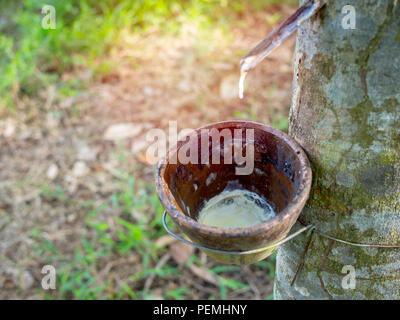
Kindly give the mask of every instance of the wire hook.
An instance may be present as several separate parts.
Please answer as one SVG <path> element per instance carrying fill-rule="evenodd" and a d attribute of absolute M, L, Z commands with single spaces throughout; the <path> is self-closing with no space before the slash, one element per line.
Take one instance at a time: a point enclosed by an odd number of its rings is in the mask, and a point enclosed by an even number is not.
<path fill-rule="evenodd" d="M 275 247 L 285 243 L 300 234 L 310 229 L 315 228 L 313 225 L 308 225 L 302 228 L 285 238 L 271 245 L 261 248 L 254 249 L 245 251 L 229 251 L 210 248 L 202 246 L 187 240 L 179 236 L 169 229 L 166 223 L 166 217 L 167 213 L 165 209 L 162 218 L 163 226 L 167 232 L 178 240 L 199 249 L 216 253 L 231 255 L 245 255 L 254 253 L 258 253 Z"/>

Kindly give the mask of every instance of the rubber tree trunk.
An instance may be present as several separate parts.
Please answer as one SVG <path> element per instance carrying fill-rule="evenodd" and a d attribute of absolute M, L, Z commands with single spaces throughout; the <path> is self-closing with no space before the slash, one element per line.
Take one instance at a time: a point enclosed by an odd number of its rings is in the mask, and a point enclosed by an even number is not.
<path fill-rule="evenodd" d="M 313 184 L 309 201 L 300 217 L 301 222 L 314 224 L 318 230 L 334 237 L 357 243 L 400 244 L 400 2 L 392 0 L 328 0 L 317 16 L 304 23 L 298 30 L 292 105 L 290 115 L 290 135 L 296 139 L 308 154 L 313 170 Z M 311 244 L 295 283 L 291 284 L 309 239 L 305 233 L 280 248 L 277 257 L 277 274 L 274 291 L 276 299 L 400 299 L 400 249 L 372 248 L 361 248 L 326 239 L 314 233 Z M 342 21 L 346 16 L 341 9 L 346 5 L 353 5 L 356 13 L 356 29 L 343 29 Z M 350 271 L 353 266 L 355 271 L 355 289 L 350 283 Z"/>

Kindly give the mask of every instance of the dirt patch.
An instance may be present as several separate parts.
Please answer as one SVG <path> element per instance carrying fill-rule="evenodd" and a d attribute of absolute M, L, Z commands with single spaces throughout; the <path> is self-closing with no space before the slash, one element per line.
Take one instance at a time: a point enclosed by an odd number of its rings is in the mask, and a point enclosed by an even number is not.
<path fill-rule="evenodd" d="M 166 129 L 170 120 L 176 120 L 179 128 L 195 128 L 211 122 L 233 119 L 249 119 L 265 123 L 274 123 L 289 113 L 294 36 L 249 74 L 247 81 L 244 101 L 237 98 L 240 58 L 272 29 L 265 23 L 265 12 L 245 18 L 241 24 L 228 32 L 217 30 L 206 34 L 192 25 L 185 26 L 178 36 L 161 36 L 159 31 L 149 31 L 142 36 L 125 34 L 123 46 L 116 48 L 105 59 L 113 69 L 95 76 L 88 70 L 63 75 L 63 80 L 78 79 L 90 84 L 87 89 L 67 98 L 57 86 L 50 86 L 38 98 L 21 100 L 16 113 L 1 112 L 0 124 L 0 299 L 59 297 L 58 293 L 44 292 L 40 289 L 41 267 L 50 260 L 51 253 L 43 253 L 43 243 L 50 243 L 56 250 L 52 255 L 64 255 L 64 262 L 71 259 L 84 238 L 91 240 L 97 235 L 96 231 L 88 226 L 87 217 L 91 210 L 123 189 L 120 174 L 127 173 L 139 181 L 136 197 L 140 197 L 140 190 L 148 191 L 147 185 L 153 185 L 153 167 L 146 164 L 143 155 L 146 146 L 145 135 L 149 128 Z M 201 272 L 219 265 L 195 252 L 204 267 L 203 271 L 177 263 L 172 257 L 166 256 L 166 262 L 181 272 L 163 277 L 156 276 L 147 286 L 153 298 L 162 297 L 165 292 L 176 292 L 176 288 L 189 288 L 184 297 L 191 299 L 221 297 L 220 288 Z M 99 259 L 95 267 L 96 281 L 100 283 L 109 279 L 111 293 L 138 270 L 143 257 L 132 250 L 127 256 L 116 253 Z M 233 271 L 224 271 L 224 277 L 246 283 L 250 288 L 228 290 L 227 298 L 255 299 L 267 297 L 272 291 L 272 282 L 266 276 L 266 269 L 259 266 L 249 266 Z M 128 123 L 142 126 L 140 130 L 119 142 L 105 140 L 103 136 L 108 127 L 119 123 Z M 106 222 L 126 213 L 111 206 L 100 215 Z M 147 284 L 144 279 L 129 280 L 132 290 L 139 291 Z M 282 16 L 288 16 L 294 7 L 285 6 L 279 9 Z M 153 268 L 165 253 L 165 249 L 159 256 L 150 259 Z M 144 204 L 144 212 L 155 210 Z"/>

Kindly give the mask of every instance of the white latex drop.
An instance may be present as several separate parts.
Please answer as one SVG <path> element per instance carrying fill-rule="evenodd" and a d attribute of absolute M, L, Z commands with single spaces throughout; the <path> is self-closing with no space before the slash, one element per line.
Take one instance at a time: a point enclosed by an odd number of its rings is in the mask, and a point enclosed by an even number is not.
<path fill-rule="evenodd" d="M 244 82 L 247 75 L 247 72 L 242 72 L 240 76 L 239 83 L 239 98 L 242 99 L 243 99 L 244 95 Z"/>
<path fill-rule="evenodd" d="M 272 207 L 262 198 L 255 193 L 247 190 L 234 190 L 232 191 L 224 191 L 218 195 L 210 199 L 199 213 L 198 221 L 203 224 L 223 228 L 235 228 L 246 227 L 267 221 L 275 216 L 275 213 Z"/>

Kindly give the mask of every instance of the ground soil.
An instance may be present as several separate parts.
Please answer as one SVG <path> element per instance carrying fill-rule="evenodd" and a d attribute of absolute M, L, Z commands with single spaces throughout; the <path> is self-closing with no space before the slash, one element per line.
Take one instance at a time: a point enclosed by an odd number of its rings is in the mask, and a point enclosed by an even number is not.
<path fill-rule="evenodd" d="M 31 232 L 38 230 L 65 255 L 71 254 L 83 237 L 90 238 L 93 234 L 85 222 L 86 211 L 78 203 L 85 201 L 100 201 L 120 188 L 113 169 L 120 168 L 113 155 L 121 149 L 130 151 L 125 167 L 134 168 L 133 173 L 143 181 L 153 183 L 154 175 L 153 168 L 144 157 L 146 132 L 151 128 L 167 129 L 170 120 L 176 120 L 179 128 L 195 128 L 212 122 L 231 119 L 250 119 L 269 124 L 288 115 L 292 74 L 292 60 L 295 40 L 293 36 L 250 73 L 246 82 L 245 98 L 241 100 L 236 97 L 240 58 L 273 28 L 265 22 L 265 12 L 255 16 L 247 17 L 227 34 L 217 30 L 205 37 L 192 25 L 185 26 L 179 36 L 160 36 L 160 30 L 148 30 L 143 36 L 125 34 L 121 45 L 115 48 L 102 60 L 110 62 L 112 69 L 99 75 L 85 69 L 63 74 L 63 81 L 77 79 L 87 84 L 85 89 L 67 97 L 63 95 L 58 85 L 50 86 L 36 97 L 21 97 L 16 112 L 2 111 L 0 121 L 0 299 L 40 298 L 44 295 L 37 290 L 41 277 L 40 270 L 44 262 L 36 260 L 34 253 L 36 241 Z M 218 297 L 218 288 L 188 268 L 181 267 L 182 276 L 168 282 L 157 278 L 151 282 L 154 297 L 166 288 L 187 287 L 191 289 L 190 298 Z M 230 276 L 251 285 L 252 291 L 236 291 L 227 298 L 257 299 L 269 296 L 273 284 L 262 269 L 248 266 Z M 129 123 L 139 127 L 138 133 L 118 143 L 104 139 L 104 133 L 111 125 Z M 104 263 L 101 272 L 123 278 L 132 271 L 127 265 L 136 259 L 133 251 L 131 257 Z M 57 190 L 57 186 L 63 190 L 62 197 L 69 200 L 63 201 L 45 190 Z M 281 16 L 288 16 L 294 7 L 284 6 L 280 9 Z M 207 265 L 219 265 L 207 259 Z M 201 260 L 207 258 L 198 253 Z M 144 281 L 137 286 L 145 286 Z"/>

